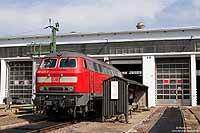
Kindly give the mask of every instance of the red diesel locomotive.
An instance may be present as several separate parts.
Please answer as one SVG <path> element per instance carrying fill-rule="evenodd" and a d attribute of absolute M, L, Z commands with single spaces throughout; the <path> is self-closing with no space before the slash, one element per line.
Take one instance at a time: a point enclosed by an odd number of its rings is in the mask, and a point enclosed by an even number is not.
<path fill-rule="evenodd" d="M 71 52 L 64 52 L 62 53 L 57 53 L 51 54 L 43 58 L 39 67 L 36 74 L 36 91 L 35 96 L 36 96 L 34 101 L 37 109 L 44 111 L 48 115 L 55 112 L 64 112 L 65 114 L 69 114 L 75 117 L 77 113 L 84 115 L 89 111 L 94 111 L 101 107 L 100 103 L 101 103 L 103 92 L 103 81 L 108 78 L 112 76 L 117 76 L 122 77 L 121 72 L 112 66 L 100 61 L 91 58 L 83 54 Z"/>

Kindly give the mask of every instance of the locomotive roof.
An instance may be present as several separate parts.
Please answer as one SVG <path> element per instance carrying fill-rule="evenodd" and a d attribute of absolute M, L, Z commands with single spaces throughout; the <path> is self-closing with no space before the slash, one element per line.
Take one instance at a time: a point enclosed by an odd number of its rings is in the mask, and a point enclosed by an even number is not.
<path fill-rule="evenodd" d="M 109 65 L 103 62 L 90 57 L 89 57 L 86 55 L 82 53 L 74 52 L 66 51 L 64 52 L 60 52 L 52 53 L 46 57 L 64 56 L 70 56 L 81 57 L 91 60 L 95 62 L 101 63 L 102 65 L 102 63 L 106 66 L 110 67 L 111 68 L 120 71 L 111 65 Z"/>
<path fill-rule="evenodd" d="M 51 57 L 54 56 L 78 56 L 81 57 L 79 56 L 84 57 L 89 57 L 84 54 L 75 52 L 66 51 L 64 52 L 60 52 L 52 53 L 49 55 L 47 55 Z"/>

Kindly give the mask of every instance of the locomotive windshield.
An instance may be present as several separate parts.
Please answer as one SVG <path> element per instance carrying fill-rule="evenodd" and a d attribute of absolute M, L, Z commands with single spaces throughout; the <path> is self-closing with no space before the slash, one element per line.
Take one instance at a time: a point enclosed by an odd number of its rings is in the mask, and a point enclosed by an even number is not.
<path fill-rule="evenodd" d="M 44 59 L 43 64 L 40 66 L 43 68 L 55 68 L 56 66 L 57 59 Z"/>
<path fill-rule="evenodd" d="M 69 58 L 65 59 L 61 59 L 60 64 L 60 66 L 58 67 L 63 68 L 72 68 L 76 67 L 76 60 L 74 59 Z"/>

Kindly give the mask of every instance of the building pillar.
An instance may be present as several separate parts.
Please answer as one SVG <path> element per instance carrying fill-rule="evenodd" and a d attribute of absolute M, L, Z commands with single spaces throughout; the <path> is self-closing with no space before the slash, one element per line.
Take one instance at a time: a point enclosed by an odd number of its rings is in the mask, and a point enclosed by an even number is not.
<path fill-rule="evenodd" d="M 3 99 L 8 96 L 7 95 L 6 93 L 8 89 L 7 72 L 8 72 L 7 69 L 6 61 L 5 60 L 1 60 L 1 75 L 0 73 L 1 77 L 0 82 L 1 80 L 0 89 L 0 104 L 3 104 Z"/>
<path fill-rule="evenodd" d="M 37 67 L 37 63 L 36 59 L 33 59 L 32 66 L 32 99 L 35 99 L 36 85 L 35 87 L 36 83 L 36 75 Z M 30 101 L 32 102 L 34 101 Z M 32 104 L 33 104 L 34 103 L 32 103 Z"/>
<path fill-rule="evenodd" d="M 195 55 L 191 55 L 191 102 L 192 106 L 197 106 L 197 90 L 196 75 L 196 56 Z"/>
<path fill-rule="evenodd" d="M 149 107 L 157 105 L 156 104 L 156 96 L 155 81 L 156 80 L 155 77 L 155 57 L 153 56 L 143 56 L 143 82 L 144 85 L 148 86 L 148 105 Z"/>

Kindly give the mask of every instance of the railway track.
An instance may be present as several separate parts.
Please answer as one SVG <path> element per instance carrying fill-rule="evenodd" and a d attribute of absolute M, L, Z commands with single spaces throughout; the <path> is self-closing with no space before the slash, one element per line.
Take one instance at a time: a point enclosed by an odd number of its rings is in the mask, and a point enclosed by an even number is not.
<path fill-rule="evenodd" d="M 10 129 L 2 130 L 0 132 L 7 133 L 14 133 L 12 132 L 21 133 L 46 133 L 51 131 L 56 130 L 60 128 L 61 128 L 72 125 L 74 123 L 70 122 L 56 122 L 46 121 L 42 121 L 40 122 L 32 123 L 28 125 L 18 127 Z"/>
<path fill-rule="evenodd" d="M 187 108 L 182 108 L 182 110 L 184 117 L 184 130 L 186 133 L 189 132 L 200 132 L 200 117 L 194 112 L 196 111 L 194 111 L 190 108 L 189 108 L 185 107 Z"/>
<path fill-rule="evenodd" d="M 34 130 L 27 133 L 45 133 L 55 130 L 66 127 L 67 126 L 69 126 L 73 124 L 69 122 L 64 122 L 66 123 L 61 123 L 57 124 L 47 127 L 40 129 Z"/>
<path fill-rule="evenodd" d="M 194 111 L 193 110 L 189 108 L 188 110 L 192 113 L 200 125 L 200 116 L 196 115 Z"/>

